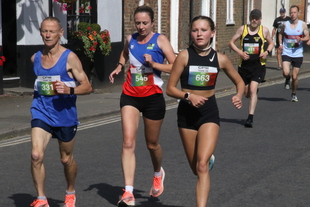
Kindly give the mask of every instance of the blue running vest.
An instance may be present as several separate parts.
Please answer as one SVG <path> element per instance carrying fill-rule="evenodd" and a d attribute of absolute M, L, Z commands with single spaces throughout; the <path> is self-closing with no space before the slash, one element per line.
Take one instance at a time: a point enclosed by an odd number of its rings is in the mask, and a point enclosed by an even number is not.
<path fill-rule="evenodd" d="M 152 68 L 147 64 L 145 63 L 144 54 L 148 54 L 152 55 L 153 61 L 159 63 L 164 63 L 164 59 L 165 57 L 162 51 L 157 44 L 159 33 L 155 33 L 152 37 L 147 43 L 143 44 L 138 43 L 137 38 L 139 34 L 135 32 L 132 36 L 130 41 L 128 45 L 129 56 L 130 66 L 127 73 L 127 77 L 125 82 L 123 85 L 123 93 L 130 96 L 139 97 L 144 97 L 152 95 L 158 93 L 162 93 L 162 88 L 163 82 L 161 78 L 161 71 Z"/>
<path fill-rule="evenodd" d="M 37 77 L 34 86 L 34 95 L 30 112 L 31 110 L 32 119 L 38 119 L 43 121 L 47 124 L 54 127 L 68 127 L 73 126 L 79 124 L 77 116 L 76 103 L 76 95 L 59 94 L 55 94 L 55 87 L 53 84 L 55 80 L 59 80 L 63 82 L 70 87 L 76 87 L 77 83 L 75 79 L 72 78 L 68 75 L 66 67 L 67 61 L 68 56 L 71 50 L 67 49 L 61 56 L 57 62 L 54 66 L 48 69 L 43 68 L 41 60 L 42 51 L 36 52 L 34 60 L 34 72 Z"/>

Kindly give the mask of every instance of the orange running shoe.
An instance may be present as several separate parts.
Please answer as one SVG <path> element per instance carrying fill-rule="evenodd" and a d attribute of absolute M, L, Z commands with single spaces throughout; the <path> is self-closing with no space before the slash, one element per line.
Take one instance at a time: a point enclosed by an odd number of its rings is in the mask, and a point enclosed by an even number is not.
<path fill-rule="evenodd" d="M 153 179 L 153 184 L 149 194 L 153 197 L 157 197 L 162 194 L 162 193 L 164 189 L 164 184 L 165 172 L 163 168 L 161 168 L 161 174 L 162 172 L 161 176 L 154 176 Z"/>
<path fill-rule="evenodd" d="M 75 194 L 69 194 L 71 195 L 66 195 L 65 200 L 65 202 L 63 203 L 65 203 L 63 207 L 75 207 L 76 198 Z"/>
<path fill-rule="evenodd" d="M 49 207 L 48 201 L 46 200 L 41 199 L 37 199 L 33 201 L 34 202 L 30 204 L 30 206 L 37 207 Z"/>
<path fill-rule="evenodd" d="M 117 202 L 117 207 L 130 206 L 135 206 L 135 198 L 133 194 L 129 191 L 127 191 L 123 190 L 125 191 L 123 195 L 122 196 L 121 200 L 119 200 L 118 204 Z"/>

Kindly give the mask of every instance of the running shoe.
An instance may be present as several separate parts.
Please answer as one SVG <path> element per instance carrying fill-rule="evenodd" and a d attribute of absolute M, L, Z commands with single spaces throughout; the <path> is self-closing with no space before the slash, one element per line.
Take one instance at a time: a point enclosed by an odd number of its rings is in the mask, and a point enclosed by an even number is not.
<path fill-rule="evenodd" d="M 210 158 L 209 165 L 209 170 L 210 172 L 213 168 L 215 159 L 215 156 L 212 154 Z"/>
<path fill-rule="evenodd" d="M 292 102 L 298 102 L 298 99 L 296 95 L 294 94 L 292 94 L 291 99 Z"/>
<path fill-rule="evenodd" d="M 46 200 L 41 199 L 37 199 L 33 201 L 34 202 L 30 204 L 30 206 L 37 207 L 49 207 L 48 201 Z"/>
<path fill-rule="evenodd" d="M 248 118 L 244 124 L 244 126 L 248 128 L 252 128 L 253 126 L 253 121 L 249 119 Z"/>
<path fill-rule="evenodd" d="M 125 191 L 123 195 L 122 196 L 121 200 L 119 200 L 118 204 L 117 202 L 117 207 L 135 206 L 135 198 L 133 194 L 129 191 L 127 191 L 123 190 Z"/>
<path fill-rule="evenodd" d="M 163 168 L 161 168 L 161 174 L 162 172 L 161 176 L 154 176 L 153 179 L 153 184 L 149 194 L 153 197 L 157 197 L 162 194 L 162 193 L 164 189 L 164 184 L 165 172 Z"/>
<path fill-rule="evenodd" d="M 63 203 L 65 203 L 63 207 L 75 207 L 76 198 L 75 194 L 69 194 L 71 195 L 66 195 L 65 200 L 65 202 Z"/>

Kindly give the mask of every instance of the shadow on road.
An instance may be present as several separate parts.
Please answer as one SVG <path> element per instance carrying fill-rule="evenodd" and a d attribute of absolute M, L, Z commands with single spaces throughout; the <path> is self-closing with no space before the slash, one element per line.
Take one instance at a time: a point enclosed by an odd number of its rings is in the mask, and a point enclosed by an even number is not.
<path fill-rule="evenodd" d="M 297 91 L 310 91 L 310 88 L 297 88 Z"/>
<path fill-rule="evenodd" d="M 240 119 L 234 119 L 220 118 L 220 122 L 235 123 L 240 125 L 244 125 L 244 121 L 246 120 Z"/>
<path fill-rule="evenodd" d="M 15 194 L 11 195 L 13 196 L 7 197 L 13 200 L 16 207 L 21 207 L 30 206 L 30 205 L 36 198 L 29 194 Z M 49 198 L 48 197 L 48 202 L 50 207 L 59 207 L 64 204 L 62 203 L 65 201 L 61 200 L 57 200 Z"/>
<path fill-rule="evenodd" d="M 123 187 L 115 186 L 110 185 L 105 183 L 98 183 L 100 184 L 95 184 L 91 185 L 86 189 L 83 191 L 90 191 L 94 189 L 98 189 L 98 195 L 102 197 L 107 200 L 107 201 L 113 205 L 116 205 L 120 198 L 123 193 Z M 142 190 L 135 189 L 134 191 L 134 195 L 136 199 L 144 199 L 147 201 L 138 202 L 136 201 L 136 207 L 149 207 L 147 206 L 154 207 L 181 207 L 183 206 L 177 206 L 165 205 L 160 202 L 159 198 L 150 197 L 142 196 L 141 193 L 145 193 L 145 191 L 140 191 Z"/>
<path fill-rule="evenodd" d="M 288 101 L 288 99 L 282 98 L 267 97 L 258 97 L 258 100 L 263 100 L 276 102 L 283 101 Z"/>

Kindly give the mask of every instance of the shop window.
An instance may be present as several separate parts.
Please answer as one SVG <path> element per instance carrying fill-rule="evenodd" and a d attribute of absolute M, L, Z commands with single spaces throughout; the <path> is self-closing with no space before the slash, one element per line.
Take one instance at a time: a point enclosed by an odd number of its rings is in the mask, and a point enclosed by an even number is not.
<path fill-rule="evenodd" d="M 95 6 L 95 1 L 97 0 L 75 0 L 77 1 L 71 3 L 67 3 L 67 9 L 66 7 L 67 13 L 67 27 L 68 35 L 69 39 L 70 37 L 73 33 L 73 32 L 78 30 L 78 25 L 80 22 L 95 23 L 96 19 L 95 14 L 96 9 Z"/>

